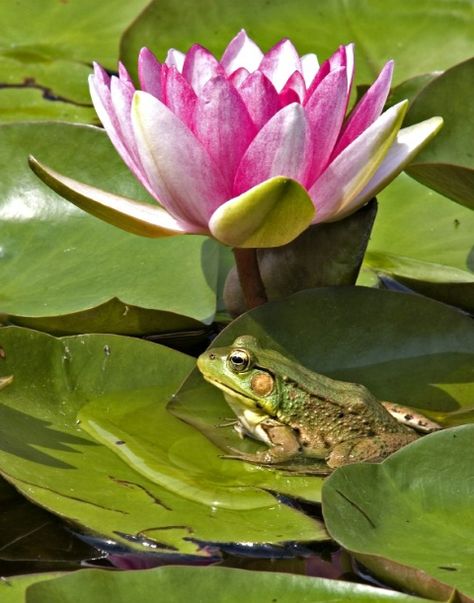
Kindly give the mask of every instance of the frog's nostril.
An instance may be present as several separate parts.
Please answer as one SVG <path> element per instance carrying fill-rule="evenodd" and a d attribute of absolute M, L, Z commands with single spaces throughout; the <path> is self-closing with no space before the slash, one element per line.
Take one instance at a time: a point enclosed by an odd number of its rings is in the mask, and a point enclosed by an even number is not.
<path fill-rule="evenodd" d="M 217 357 L 216 356 L 214 353 L 210 353 L 209 355 L 209 359 L 212 360 L 213 360 Z"/>

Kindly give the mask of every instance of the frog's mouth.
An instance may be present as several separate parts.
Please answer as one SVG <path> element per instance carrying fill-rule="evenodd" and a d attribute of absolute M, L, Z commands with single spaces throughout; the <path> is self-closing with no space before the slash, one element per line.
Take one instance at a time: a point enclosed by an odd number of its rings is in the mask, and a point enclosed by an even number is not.
<path fill-rule="evenodd" d="M 232 398 L 234 402 L 246 408 L 249 408 L 257 414 L 261 414 L 263 418 L 268 418 L 269 414 L 262 410 L 259 413 L 258 401 L 251 397 L 243 394 L 225 384 L 213 377 L 208 376 L 203 373 L 203 378 Z"/>

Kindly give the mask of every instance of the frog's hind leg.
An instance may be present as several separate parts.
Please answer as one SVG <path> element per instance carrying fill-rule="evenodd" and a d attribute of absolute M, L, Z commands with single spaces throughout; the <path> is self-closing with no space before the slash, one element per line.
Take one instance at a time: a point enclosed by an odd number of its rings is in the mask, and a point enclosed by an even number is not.
<path fill-rule="evenodd" d="M 420 412 L 412 408 L 391 402 L 387 401 L 381 401 L 381 403 L 388 412 L 400 423 L 409 427 L 422 434 L 427 434 L 442 429 L 441 425 L 429 419 Z"/>
<path fill-rule="evenodd" d="M 362 438 L 355 438 L 336 445 L 326 460 L 329 467 L 336 468 L 348 464 L 359 462 L 377 462 L 382 460 L 403 446 L 419 438 L 415 433 L 408 433 L 404 434 L 396 433 L 387 433 L 375 436 Z"/>

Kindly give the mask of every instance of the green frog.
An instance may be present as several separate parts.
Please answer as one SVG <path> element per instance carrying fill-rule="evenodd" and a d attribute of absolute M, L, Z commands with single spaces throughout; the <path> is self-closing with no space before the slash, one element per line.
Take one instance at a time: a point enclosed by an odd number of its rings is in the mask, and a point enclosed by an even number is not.
<path fill-rule="evenodd" d="M 197 365 L 205 379 L 223 391 L 227 402 L 237 417 L 236 429 L 241 436 L 250 436 L 267 444 L 268 449 L 252 454 L 243 454 L 236 458 L 261 464 L 283 463 L 301 455 L 324 460 L 328 472 L 340 466 L 360 461 L 377 462 L 419 437 L 417 431 L 426 433 L 440 429 L 439 425 L 416 413 L 410 408 L 377 400 L 365 386 L 336 380 L 309 370 L 275 351 L 262 348 L 254 337 L 245 335 L 237 338 L 231 346 L 209 349 L 198 357 Z"/>

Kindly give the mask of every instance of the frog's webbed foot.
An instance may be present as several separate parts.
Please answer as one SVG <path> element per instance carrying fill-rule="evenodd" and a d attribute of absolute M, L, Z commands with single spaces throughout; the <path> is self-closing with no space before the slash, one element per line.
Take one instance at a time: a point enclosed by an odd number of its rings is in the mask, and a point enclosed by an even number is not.
<path fill-rule="evenodd" d="M 296 457 L 282 459 L 278 459 L 270 453 L 271 449 L 253 454 L 247 453 L 237 453 L 238 451 L 233 449 L 237 454 L 223 455 L 219 458 L 242 461 L 266 467 L 272 467 L 280 471 L 290 472 L 293 475 L 311 475 L 325 477 L 333 471 L 323 460 L 316 461 L 315 459 L 304 459 Z M 267 456 L 269 452 L 271 456 Z"/>
<path fill-rule="evenodd" d="M 283 463 L 294 457 L 294 454 L 289 454 L 278 447 L 271 447 L 271 448 L 253 453 L 244 453 L 234 449 L 233 450 L 237 454 L 224 455 L 220 458 L 239 460 L 255 464 L 266 465 L 271 465 Z"/>

